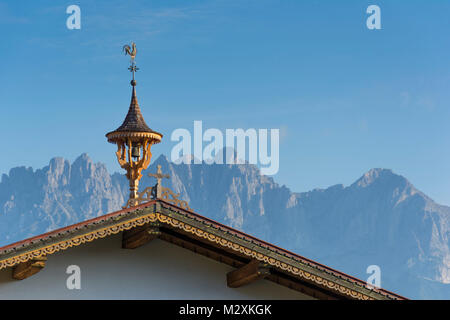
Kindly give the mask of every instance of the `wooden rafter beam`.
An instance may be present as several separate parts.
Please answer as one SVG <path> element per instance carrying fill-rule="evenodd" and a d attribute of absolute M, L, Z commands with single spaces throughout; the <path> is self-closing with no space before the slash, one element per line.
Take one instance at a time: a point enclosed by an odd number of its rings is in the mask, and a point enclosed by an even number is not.
<path fill-rule="evenodd" d="M 127 249 L 134 249 L 139 247 L 159 237 L 160 233 L 159 227 L 154 225 L 148 225 L 146 226 L 138 227 L 130 230 L 124 231 L 122 235 L 122 248 Z"/>
<path fill-rule="evenodd" d="M 47 259 L 46 257 L 38 257 L 40 258 L 35 258 L 26 262 L 21 263 L 15 266 L 13 269 L 12 278 L 18 280 L 22 280 L 27 278 L 41 271 L 45 266 Z"/>
<path fill-rule="evenodd" d="M 336 300 L 345 299 L 345 297 L 337 295 L 332 293 L 328 290 L 314 286 L 306 282 L 299 279 L 295 279 L 292 277 L 272 269 L 271 275 L 266 278 L 268 280 L 291 289 L 302 293 L 315 299 L 324 300 Z"/>
<path fill-rule="evenodd" d="M 224 250 L 225 249 L 206 242 L 202 239 L 170 229 L 161 226 L 161 234 L 160 239 L 209 258 L 236 268 L 242 267 L 248 263 L 248 259 Z M 346 297 L 333 294 L 328 290 L 318 287 L 315 285 L 299 279 L 277 271 L 276 269 L 272 269 L 270 275 L 264 279 L 289 288 L 317 299 L 345 299 Z"/>
<path fill-rule="evenodd" d="M 249 263 L 235 270 L 228 273 L 227 276 L 227 283 L 228 287 L 233 288 L 237 288 L 251 283 L 257 280 L 262 279 L 270 275 L 270 269 L 267 265 L 260 262 L 256 260 L 254 260 Z"/>

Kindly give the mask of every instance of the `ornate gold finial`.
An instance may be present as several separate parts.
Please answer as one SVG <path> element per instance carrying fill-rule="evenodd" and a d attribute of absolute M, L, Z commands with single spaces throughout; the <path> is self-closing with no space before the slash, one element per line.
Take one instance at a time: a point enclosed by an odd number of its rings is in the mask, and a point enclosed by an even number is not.
<path fill-rule="evenodd" d="M 187 201 L 181 200 L 179 199 L 180 195 L 175 193 L 170 189 L 162 186 L 162 179 L 165 178 L 169 179 L 170 175 L 162 173 L 161 165 L 157 165 L 157 174 L 149 173 L 148 176 L 153 177 L 157 179 L 157 183 L 152 187 L 148 187 L 141 192 L 139 192 L 136 198 L 128 200 L 128 202 L 124 209 L 146 202 L 157 199 L 161 199 L 165 201 L 187 210 L 192 211 Z"/>
<path fill-rule="evenodd" d="M 151 146 L 160 142 L 162 138 L 162 134 L 152 130 L 147 125 L 141 113 L 136 94 L 136 82 L 134 78 L 134 74 L 138 69 L 135 65 L 134 59 L 137 53 L 135 42 L 131 47 L 127 45 L 123 48 L 126 54 L 130 55 L 132 63 L 129 69 L 133 72 L 133 79 L 131 82 L 132 88 L 132 94 L 131 101 L 128 113 L 125 119 L 120 127 L 114 131 L 107 133 L 106 136 L 109 142 L 117 145 L 118 149 L 116 153 L 117 159 L 121 167 L 127 171 L 126 176 L 129 181 L 130 187 L 130 197 L 127 205 L 131 204 L 133 206 L 137 204 L 134 200 L 138 197 L 138 188 L 139 182 L 142 177 L 142 170 L 147 169 L 151 159 Z"/>

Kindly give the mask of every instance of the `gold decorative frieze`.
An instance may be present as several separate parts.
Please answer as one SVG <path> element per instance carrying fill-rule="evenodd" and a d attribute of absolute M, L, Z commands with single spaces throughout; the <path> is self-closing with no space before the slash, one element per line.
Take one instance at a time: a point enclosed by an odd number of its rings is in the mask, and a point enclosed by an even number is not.
<path fill-rule="evenodd" d="M 189 206 L 188 202 L 183 200 L 179 199 L 180 195 L 175 193 L 170 189 L 168 188 L 162 187 L 162 191 L 160 199 L 186 210 L 192 211 L 192 210 Z"/>
<path fill-rule="evenodd" d="M 186 210 L 192 211 L 187 201 L 179 199 L 180 194 L 175 193 L 169 188 L 162 186 L 162 179 L 165 178 L 169 179 L 170 175 L 162 173 L 161 165 L 157 165 L 157 174 L 150 173 L 149 176 L 157 179 L 156 185 L 152 187 L 148 187 L 141 192 L 138 192 L 136 198 L 129 199 L 127 203 L 122 209 L 130 208 L 149 201 L 157 199 L 161 199 L 167 202 Z"/>

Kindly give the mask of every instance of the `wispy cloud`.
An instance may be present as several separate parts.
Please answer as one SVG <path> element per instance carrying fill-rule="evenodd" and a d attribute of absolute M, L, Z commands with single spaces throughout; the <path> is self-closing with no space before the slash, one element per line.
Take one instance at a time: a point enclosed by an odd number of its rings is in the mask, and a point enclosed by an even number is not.
<path fill-rule="evenodd" d="M 92 15 L 87 17 L 89 24 L 96 28 L 112 30 L 134 31 L 141 32 L 156 32 L 181 20 L 192 18 L 200 11 L 185 7 L 182 8 L 145 9 L 134 12 L 132 11 L 126 14 L 122 11 L 116 8 L 115 11 L 107 15 L 103 14 Z"/>
<path fill-rule="evenodd" d="M 0 3 L 0 24 L 25 24 L 30 23 L 30 21 L 27 17 L 21 16 L 18 15 L 12 12 L 5 3 Z"/>
<path fill-rule="evenodd" d="M 400 106 L 405 107 L 407 107 L 411 102 L 411 96 L 409 92 L 408 91 L 404 91 L 400 93 Z"/>
<path fill-rule="evenodd" d="M 436 105 L 435 100 L 427 96 L 419 96 L 411 94 L 409 91 L 404 91 L 400 93 L 400 106 L 403 107 L 411 107 L 415 108 L 424 109 L 428 111 L 432 111 L 434 110 Z"/>
<path fill-rule="evenodd" d="M 358 127 L 361 132 L 367 133 L 369 130 L 369 123 L 367 119 L 360 119 L 358 123 Z"/>

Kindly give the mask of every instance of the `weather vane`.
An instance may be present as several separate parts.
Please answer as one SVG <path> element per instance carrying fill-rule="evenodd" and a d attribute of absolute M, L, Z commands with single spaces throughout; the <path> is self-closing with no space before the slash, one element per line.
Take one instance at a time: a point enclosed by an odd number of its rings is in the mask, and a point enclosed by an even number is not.
<path fill-rule="evenodd" d="M 123 46 L 123 50 L 125 53 L 125 55 L 129 55 L 131 59 L 131 66 L 127 69 L 130 70 L 131 73 L 132 72 L 133 77 L 132 81 L 135 82 L 135 72 L 139 70 L 136 65 L 135 63 L 135 59 L 137 52 L 136 45 L 133 41 L 131 44 L 131 48 L 129 45 L 125 45 Z"/>

